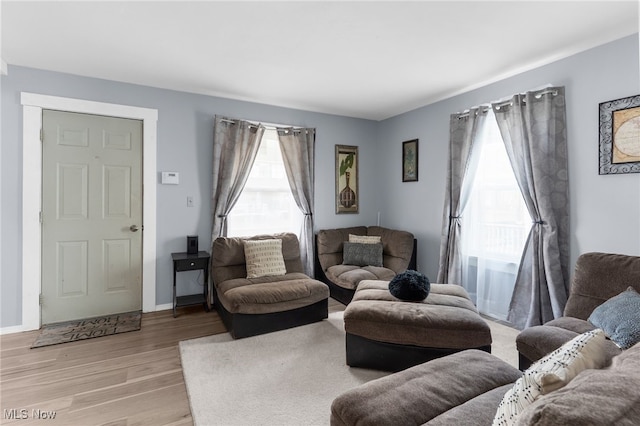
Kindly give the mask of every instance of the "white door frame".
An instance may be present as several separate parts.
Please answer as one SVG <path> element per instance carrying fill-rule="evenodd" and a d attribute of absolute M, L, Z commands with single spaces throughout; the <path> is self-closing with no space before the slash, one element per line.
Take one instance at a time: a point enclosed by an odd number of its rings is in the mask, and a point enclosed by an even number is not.
<path fill-rule="evenodd" d="M 42 187 L 42 149 L 40 139 L 40 133 L 42 125 L 42 109 L 48 109 L 143 120 L 143 226 L 142 281 L 142 312 L 156 311 L 156 174 L 157 121 L 158 111 L 153 109 L 21 92 L 21 102 L 23 109 L 23 183 L 22 224 L 22 331 L 39 329 L 41 324 L 40 308 L 39 301 L 41 289 L 41 227 L 40 220 Z"/>

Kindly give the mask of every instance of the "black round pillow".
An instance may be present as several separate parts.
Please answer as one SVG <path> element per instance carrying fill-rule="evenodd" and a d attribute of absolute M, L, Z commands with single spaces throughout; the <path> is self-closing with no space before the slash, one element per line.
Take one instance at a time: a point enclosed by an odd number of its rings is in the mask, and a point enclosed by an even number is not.
<path fill-rule="evenodd" d="M 389 283 L 389 290 L 392 295 L 397 298 L 404 301 L 423 301 L 428 295 L 430 291 L 430 283 L 428 278 L 422 273 L 412 270 L 407 270 L 396 275 Z"/>

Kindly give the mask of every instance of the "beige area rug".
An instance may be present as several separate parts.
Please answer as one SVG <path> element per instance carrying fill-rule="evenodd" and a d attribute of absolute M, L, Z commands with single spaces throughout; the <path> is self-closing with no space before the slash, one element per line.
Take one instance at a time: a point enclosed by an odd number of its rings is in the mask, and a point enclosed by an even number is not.
<path fill-rule="evenodd" d="M 233 340 L 228 333 L 179 342 L 183 371 L 195 426 L 214 425 L 329 425 L 330 405 L 334 398 L 345 391 L 371 380 L 384 376 L 389 373 L 348 367 L 346 363 L 342 312 L 334 312 L 324 321 L 287 330 L 237 340 Z M 517 330 L 489 321 L 494 337 L 494 353 L 511 363 L 518 362 L 514 343 Z"/>
<path fill-rule="evenodd" d="M 515 340 L 520 331 L 514 328 L 505 325 L 487 318 L 484 318 L 490 326 L 492 337 L 492 354 L 500 358 L 518 369 L 518 352 L 517 352 Z"/>
<path fill-rule="evenodd" d="M 335 397 L 347 390 L 389 373 L 348 367 L 345 361 L 345 336 L 341 312 L 330 313 L 328 320 L 291 329 L 237 340 L 233 340 L 228 333 L 180 342 L 181 360 L 195 426 L 214 425 L 296 425 L 329 425 L 330 405 Z"/>
<path fill-rule="evenodd" d="M 141 326 L 141 311 L 131 312 L 70 321 L 46 325 L 41 328 L 40 333 L 31 347 L 35 348 L 87 339 L 140 330 Z"/>

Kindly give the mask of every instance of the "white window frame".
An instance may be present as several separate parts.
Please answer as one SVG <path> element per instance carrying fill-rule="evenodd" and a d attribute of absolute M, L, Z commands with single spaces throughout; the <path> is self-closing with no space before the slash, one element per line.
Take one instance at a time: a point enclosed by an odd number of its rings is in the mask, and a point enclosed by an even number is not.
<path fill-rule="evenodd" d="M 283 229 L 277 232 L 294 232 L 299 238 L 303 220 L 302 213 L 296 203 L 291 190 L 288 180 L 286 176 L 286 171 L 284 171 L 284 178 L 287 183 L 287 190 L 292 198 L 292 205 L 295 206 L 296 212 L 299 216 L 298 225 L 298 229 L 294 230 L 290 229 L 289 230 Z M 236 204 L 229 214 L 227 219 L 228 221 L 228 236 L 236 237 L 241 236 L 250 236 L 248 235 L 244 235 L 234 234 L 233 232 L 229 232 L 229 230 L 233 231 L 233 219 L 234 209 L 236 208 L 237 204 Z M 278 137 L 276 128 L 268 127 L 265 132 L 273 132 L 276 139 L 270 138 L 268 139 L 277 141 Z M 284 158 L 282 158 L 282 153 L 278 143 L 278 147 L 283 162 L 284 164 Z M 254 167 L 257 165 L 254 163 L 250 172 L 252 174 Z M 264 141 L 264 139 L 261 143 L 260 149 L 262 149 Z M 270 233 L 269 231 L 259 232 L 260 233 Z M 243 188 L 243 192 L 247 189 L 245 185 L 245 188 Z M 280 126 L 283 127 L 290 127 L 288 126 Z M 263 134 L 263 139 L 266 137 Z"/>

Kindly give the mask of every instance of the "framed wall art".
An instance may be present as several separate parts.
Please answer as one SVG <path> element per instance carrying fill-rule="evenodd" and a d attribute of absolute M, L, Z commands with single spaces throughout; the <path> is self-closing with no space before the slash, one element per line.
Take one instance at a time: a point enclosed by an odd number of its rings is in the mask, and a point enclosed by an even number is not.
<path fill-rule="evenodd" d="M 418 181 L 418 138 L 413 140 L 405 141 L 402 145 L 402 181 L 405 182 Z"/>
<path fill-rule="evenodd" d="M 609 174 L 640 173 L 640 95 L 599 103 L 599 175 Z"/>
<path fill-rule="evenodd" d="M 335 145 L 335 154 L 336 206 L 336 213 L 358 213 L 359 202 L 358 181 L 358 146 Z"/>

